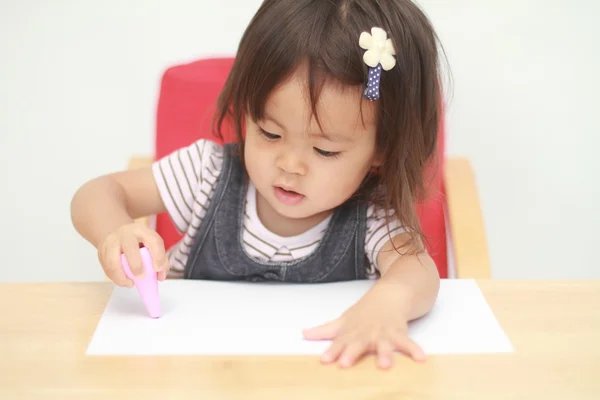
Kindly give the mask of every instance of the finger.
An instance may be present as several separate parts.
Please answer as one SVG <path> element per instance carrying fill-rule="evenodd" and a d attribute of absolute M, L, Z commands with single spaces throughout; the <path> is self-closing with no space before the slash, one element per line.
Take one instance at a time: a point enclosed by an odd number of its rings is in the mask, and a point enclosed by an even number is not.
<path fill-rule="evenodd" d="M 168 255 L 166 258 L 165 267 L 164 266 L 163 270 L 165 274 L 165 278 L 166 277 L 171 268 L 171 264 Z"/>
<path fill-rule="evenodd" d="M 160 281 L 164 281 L 166 278 L 166 273 L 163 271 L 158 271 L 157 275 L 157 279 Z"/>
<path fill-rule="evenodd" d="M 155 232 L 149 229 L 147 229 L 139 234 L 138 239 L 148 249 L 152 259 L 153 267 L 154 271 L 159 271 L 163 270 L 167 268 L 167 260 L 165 248 L 163 239 Z"/>
<path fill-rule="evenodd" d="M 377 355 L 377 363 L 380 368 L 385 369 L 391 368 L 393 361 L 394 346 L 390 341 L 386 340 L 382 340 L 377 343 L 376 347 Z"/>
<path fill-rule="evenodd" d="M 106 265 L 105 271 L 108 277 L 112 281 L 118 286 L 120 286 L 132 288 L 134 285 L 133 281 L 128 278 L 125 274 L 122 268 L 121 259 L 121 250 L 117 244 L 115 246 L 105 249 L 103 259 Z"/>
<path fill-rule="evenodd" d="M 162 270 L 157 273 L 157 279 L 160 281 L 164 281 L 166 279 L 168 271 L 168 269 L 166 270 Z"/>
<path fill-rule="evenodd" d="M 321 358 L 321 361 L 326 364 L 329 364 L 333 362 L 338 361 L 337 360 L 344 349 L 347 343 L 342 339 L 338 339 L 333 341 L 329 348 L 325 351 Z"/>
<path fill-rule="evenodd" d="M 328 322 L 319 326 L 304 330 L 303 334 L 305 339 L 310 340 L 331 340 L 335 338 L 338 334 L 341 327 L 341 320 L 339 317 L 338 319 Z"/>
<path fill-rule="evenodd" d="M 364 340 L 355 340 L 346 346 L 343 352 L 340 357 L 339 362 L 340 366 L 346 368 L 351 366 L 355 364 L 359 358 L 367 352 L 368 348 L 368 342 Z"/>
<path fill-rule="evenodd" d="M 424 361 L 426 357 L 425 354 L 419 345 L 418 345 L 412 340 L 408 337 L 403 335 L 396 338 L 394 342 L 395 342 L 395 349 L 411 357 L 416 361 Z"/>
<path fill-rule="evenodd" d="M 142 259 L 140 252 L 139 242 L 136 237 L 129 235 L 121 239 L 121 245 L 122 251 L 133 274 L 137 279 L 141 279 L 144 275 L 144 271 Z"/>

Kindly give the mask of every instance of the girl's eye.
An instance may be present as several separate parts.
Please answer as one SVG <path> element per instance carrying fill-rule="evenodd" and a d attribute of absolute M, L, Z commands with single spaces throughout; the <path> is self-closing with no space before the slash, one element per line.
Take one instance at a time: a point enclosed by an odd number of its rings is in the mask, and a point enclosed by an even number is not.
<path fill-rule="evenodd" d="M 338 157 L 340 153 L 338 152 L 331 152 L 323 150 L 316 148 L 314 148 L 317 153 L 322 156 L 328 158 L 333 158 Z"/>
<path fill-rule="evenodd" d="M 267 139 L 270 140 L 275 140 L 279 138 L 280 138 L 280 136 L 275 134 L 270 133 L 261 128 L 259 128 L 260 133 Z"/>

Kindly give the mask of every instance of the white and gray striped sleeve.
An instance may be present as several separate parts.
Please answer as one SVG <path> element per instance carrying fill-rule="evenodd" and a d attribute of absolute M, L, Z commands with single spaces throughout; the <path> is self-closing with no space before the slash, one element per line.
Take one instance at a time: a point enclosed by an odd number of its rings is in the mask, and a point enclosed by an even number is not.
<path fill-rule="evenodd" d="M 372 204 L 368 207 L 367 214 L 367 231 L 365 241 L 365 251 L 370 263 L 368 272 L 373 275 L 378 267 L 377 256 L 383 245 L 391 238 L 406 231 L 406 230 L 395 217 L 393 211 L 388 211 L 389 219 L 389 224 L 386 224 L 386 213 Z"/>
<path fill-rule="evenodd" d="M 206 172 L 212 153 L 216 148 L 215 144 L 205 139 L 201 139 L 187 146 L 177 150 L 154 162 L 152 167 L 155 180 L 162 199 L 172 220 L 178 231 L 182 233 L 187 231 L 192 221 L 194 204 L 202 184 L 206 178 Z"/>

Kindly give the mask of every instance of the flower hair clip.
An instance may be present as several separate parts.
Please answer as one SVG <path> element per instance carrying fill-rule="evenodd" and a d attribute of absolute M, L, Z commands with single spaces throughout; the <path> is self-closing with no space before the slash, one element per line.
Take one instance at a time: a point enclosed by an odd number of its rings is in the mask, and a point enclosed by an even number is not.
<path fill-rule="evenodd" d="M 390 70 L 395 66 L 396 62 L 394 57 L 396 54 L 391 39 L 387 39 L 387 33 L 382 29 L 378 27 L 373 27 L 370 34 L 367 32 L 362 32 L 359 39 L 359 46 L 366 51 L 363 56 L 363 60 L 369 67 L 368 80 L 362 96 L 373 101 L 379 99 L 380 95 L 380 82 L 382 69 L 386 71 Z"/>

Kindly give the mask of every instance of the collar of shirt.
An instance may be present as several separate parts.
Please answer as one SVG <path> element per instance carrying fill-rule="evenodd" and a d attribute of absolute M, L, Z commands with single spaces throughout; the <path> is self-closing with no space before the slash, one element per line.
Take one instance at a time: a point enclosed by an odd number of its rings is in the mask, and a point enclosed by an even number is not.
<path fill-rule="evenodd" d="M 306 255 L 306 248 L 310 247 L 322 239 L 332 217 L 330 216 L 312 228 L 298 235 L 289 237 L 282 237 L 268 230 L 262 223 L 258 217 L 256 209 L 256 190 L 254 185 L 250 181 L 246 197 L 246 220 L 248 229 L 253 234 L 271 245 L 262 249 L 271 259 L 278 251 L 285 253 L 289 251 L 294 259 L 298 259 Z"/>

